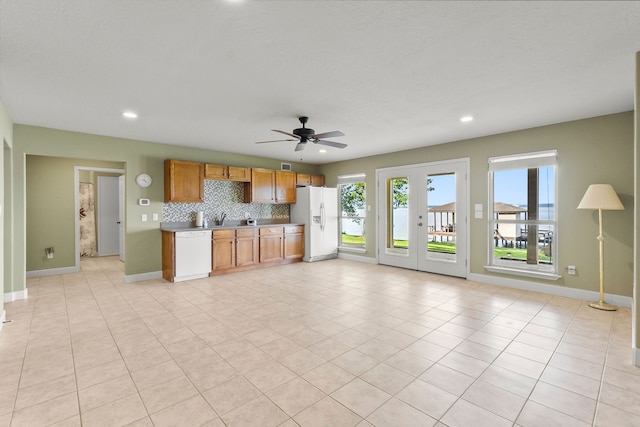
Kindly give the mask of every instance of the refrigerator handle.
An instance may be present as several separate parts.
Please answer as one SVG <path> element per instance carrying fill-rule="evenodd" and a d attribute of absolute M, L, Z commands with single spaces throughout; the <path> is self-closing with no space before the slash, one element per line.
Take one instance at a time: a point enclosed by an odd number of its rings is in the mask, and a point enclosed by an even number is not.
<path fill-rule="evenodd" d="M 321 203 L 320 207 L 321 219 L 320 228 L 321 226 L 321 231 L 324 231 L 324 229 L 326 222 L 326 216 L 324 204 L 325 203 Z"/>

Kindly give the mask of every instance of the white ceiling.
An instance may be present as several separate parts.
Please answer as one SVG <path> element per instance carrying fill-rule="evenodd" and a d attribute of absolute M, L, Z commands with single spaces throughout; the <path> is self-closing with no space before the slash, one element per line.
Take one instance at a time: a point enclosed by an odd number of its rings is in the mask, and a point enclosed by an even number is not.
<path fill-rule="evenodd" d="M 551 2 L 303 1 L 147 0 L 125 1 L 99 0 L 0 0 L 0 98 L 13 122 L 25 124 L 310 163 L 326 163 L 629 110 L 633 109 L 635 52 L 640 50 L 640 2 Z M 324 155 L 311 143 L 304 152 L 294 152 L 295 141 L 255 145 L 256 141 L 281 139 L 272 129 L 290 131 L 299 126 L 299 115 L 310 116 L 308 126 L 319 132 L 339 130 L 347 135 L 332 140 L 349 144 L 346 149 L 328 148 Z M 140 118 L 132 122 L 120 116 L 125 109 L 136 110 Z M 470 113 L 476 120 L 461 124 L 459 118 Z"/>

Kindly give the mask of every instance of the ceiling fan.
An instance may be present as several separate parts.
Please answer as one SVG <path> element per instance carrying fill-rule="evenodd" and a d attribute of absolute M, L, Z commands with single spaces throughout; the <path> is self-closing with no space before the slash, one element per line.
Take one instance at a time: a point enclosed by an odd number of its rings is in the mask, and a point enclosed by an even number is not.
<path fill-rule="evenodd" d="M 256 144 L 268 143 L 286 141 L 299 141 L 295 148 L 295 151 L 300 151 L 304 149 L 309 141 L 313 143 L 338 148 L 345 148 L 347 144 L 324 140 L 323 138 L 330 138 L 344 136 L 344 133 L 337 131 L 328 132 L 316 134 L 314 130 L 304 127 L 308 120 L 308 117 L 303 116 L 298 118 L 303 127 L 301 128 L 294 129 L 292 133 L 286 132 L 281 130 L 271 129 L 275 132 L 278 132 L 296 138 L 294 139 L 287 139 L 268 141 L 264 141 L 256 142 Z"/>

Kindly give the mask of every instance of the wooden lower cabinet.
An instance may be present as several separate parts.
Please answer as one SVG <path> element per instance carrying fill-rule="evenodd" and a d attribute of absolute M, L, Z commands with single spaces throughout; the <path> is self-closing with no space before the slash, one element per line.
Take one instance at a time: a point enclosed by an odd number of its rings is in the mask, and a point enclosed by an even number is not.
<path fill-rule="evenodd" d="M 283 259 L 283 227 L 265 227 L 260 229 L 260 234 L 259 241 L 260 239 L 259 255 L 260 263 L 264 263 L 282 261 Z"/>
<path fill-rule="evenodd" d="M 304 254 L 304 226 L 272 226 L 267 227 L 242 227 L 235 229 L 214 230 L 212 234 L 212 269 L 211 276 L 215 275 L 257 268 L 301 261 Z"/>
<path fill-rule="evenodd" d="M 236 253 L 235 230 L 231 229 L 227 229 L 223 230 L 214 230 L 212 234 L 212 271 L 234 268 L 236 265 Z"/>
<path fill-rule="evenodd" d="M 252 228 L 250 229 L 240 229 L 236 230 L 236 266 L 240 267 L 258 264 L 259 259 L 258 258 L 259 251 L 257 229 Z"/>
<path fill-rule="evenodd" d="M 284 259 L 290 260 L 293 259 L 302 259 L 304 255 L 304 226 L 285 226 L 284 229 L 284 244 L 283 242 Z"/>
<path fill-rule="evenodd" d="M 168 231 L 162 230 L 162 275 L 164 279 L 170 282 L 173 282 L 175 275 L 175 233 L 172 231 Z"/>

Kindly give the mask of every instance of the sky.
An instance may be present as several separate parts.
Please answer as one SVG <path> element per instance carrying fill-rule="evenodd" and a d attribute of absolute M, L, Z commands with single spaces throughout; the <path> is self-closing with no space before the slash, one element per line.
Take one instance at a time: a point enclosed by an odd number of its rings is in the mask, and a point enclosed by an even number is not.
<path fill-rule="evenodd" d="M 519 169 L 517 170 L 499 171 L 494 173 L 494 202 L 500 202 L 516 205 L 527 205 L 527 173 L 526 169 Z M 447 175 L 430 176 L 433 180 L 431 185 L 435 190 L 428 192 L 428 203 L 430 207 L 439 206 L 454 201 L 455 197 L 455 176 L 453 174 Z M 553 181 L 554 177 L 553 168 L 540 168 L 539 181 L 539 200 L 541 204 L 554 203 L 554 191 L 555 187 Z"/>

